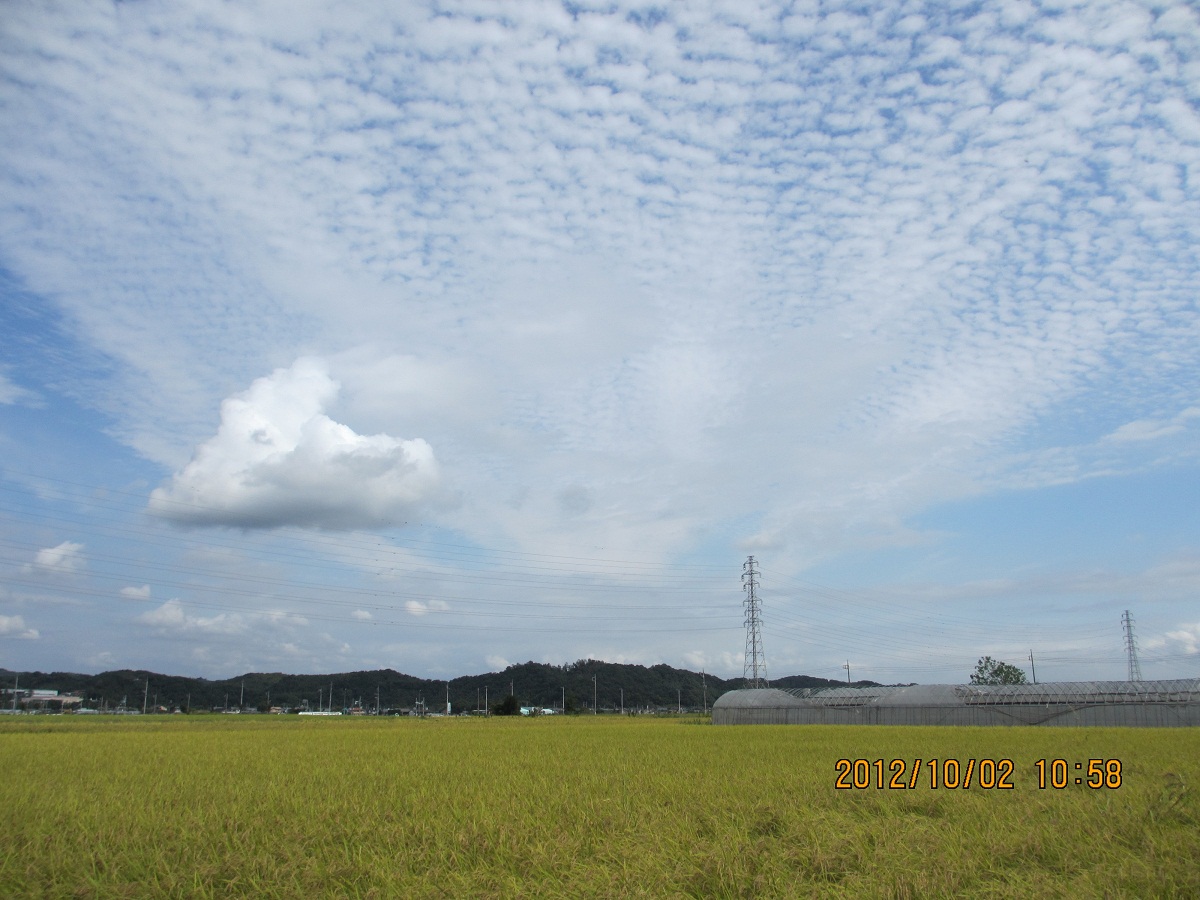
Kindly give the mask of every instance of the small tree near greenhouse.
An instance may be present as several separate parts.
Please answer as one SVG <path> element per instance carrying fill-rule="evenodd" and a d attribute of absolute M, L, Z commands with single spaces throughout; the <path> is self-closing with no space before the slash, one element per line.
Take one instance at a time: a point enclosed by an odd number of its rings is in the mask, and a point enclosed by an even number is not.
<path fill-rule="evenodd" d="M 1003 661 L 994 660 L 988 655 L 979 660 L 974 672 L 970 677 L 970 683 L 978 685 L 994 685 L 1027 684 L 1025 673 L 1019 668 Z"/>
<path fill-rule="evenodd" d="M 510 694 L 501 701 L 493 705 L 492 710 L 493 714 L 499 716 L 510 716 L 519 715 L 521 711 L 520 703 L 515 696 Z"/>

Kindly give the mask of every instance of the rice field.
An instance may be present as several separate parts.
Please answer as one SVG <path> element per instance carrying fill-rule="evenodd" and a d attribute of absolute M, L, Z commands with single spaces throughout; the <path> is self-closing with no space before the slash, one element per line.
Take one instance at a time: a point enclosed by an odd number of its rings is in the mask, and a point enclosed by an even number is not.
<path fill-rule="evenodd" d="M 1200 731 L 1192 729 L 1078 729 L 711 726 L 653 718 L 387 719 L 204 716 L 98 720 L 64 716 L 0 719 L 0 895 L 20 897 L 1187 897 L 1200 896 Z M 960 777 L 970 759 L 1013 759 L 1012 789 L 971 787 L 929 787 L 930 759 L 944 777 L 952 757 Z M 1075 786 L 1076 770 L 1044 766 L 1046 779 L 1066 773 L 1067 787 L 1038 789 L 1038 759 L 1087 762 L 1120 759 L 1120 788 Z M 854 768 L 857 760 L 907 761 L 902 787 L 876 787 L 877 766 Z M 850 760 L 851 777 L 869 787 L 836 789 L 840 759 Z M 925 761 L 913 787 L 907 786 L 915 759 Z"/>

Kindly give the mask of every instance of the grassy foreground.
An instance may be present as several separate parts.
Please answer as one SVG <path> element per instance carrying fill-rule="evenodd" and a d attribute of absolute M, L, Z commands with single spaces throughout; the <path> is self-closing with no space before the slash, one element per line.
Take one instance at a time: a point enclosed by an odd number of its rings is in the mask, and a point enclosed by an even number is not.
<path fill-rule="evenodd" d="M 1200 897 L 1200 731 L 1193 729 L 906 728 L 835 726 L 698 727 L 671 720 L 595 718 L 393 720 L 207 717 L 86 720 L 67 716 L 0 720 L 0 895 L 30 897 L 252 896 L 257 897 L 805 897 Z M 923 776 L 915 789 L 834 790 L 836 759 L 1012 758 L 1013 790 L 931 789 Z M 1121 759 L 1120 789 L 1038 789 L 1035 759 Z"/>

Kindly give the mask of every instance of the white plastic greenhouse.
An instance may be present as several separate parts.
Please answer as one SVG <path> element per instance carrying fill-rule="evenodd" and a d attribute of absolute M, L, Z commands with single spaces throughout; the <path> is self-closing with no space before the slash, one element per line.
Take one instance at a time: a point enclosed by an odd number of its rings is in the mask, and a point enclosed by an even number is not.
<path fill-rule="evenodd" d="M 713 723 L 719 725 L 758 724 L 1001 725 L 1177 727 L 1200 725 L 1200 678 L 1164 681 L 1113 681 L 1067 682 L 1026 685 L 916 685 L 912 686 L 789 690 L 772 688 L 736 690 L 725 693 L 713 704 Z"/>

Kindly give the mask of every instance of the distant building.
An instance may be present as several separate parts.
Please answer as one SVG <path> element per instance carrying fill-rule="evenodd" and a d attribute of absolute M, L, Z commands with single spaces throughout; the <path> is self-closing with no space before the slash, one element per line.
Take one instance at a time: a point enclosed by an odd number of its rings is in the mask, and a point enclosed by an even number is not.
<path fill-rule="evenodd" d="M 36 690 L 17 690 L 16 697 L 18 708 L 23 708 L 27 711 L 40 711 L 76 709 L 82 706 L 83 697 L 76 692 L 62 693 L 56 690 L 34 689 Z M 7 692 L 10 709 L 12 700 L 12 690 Z"/>

